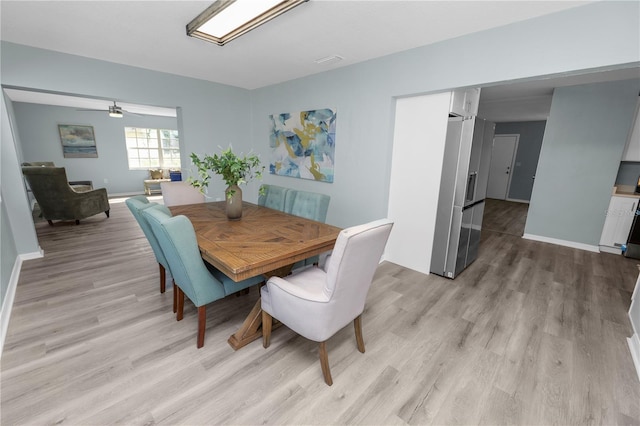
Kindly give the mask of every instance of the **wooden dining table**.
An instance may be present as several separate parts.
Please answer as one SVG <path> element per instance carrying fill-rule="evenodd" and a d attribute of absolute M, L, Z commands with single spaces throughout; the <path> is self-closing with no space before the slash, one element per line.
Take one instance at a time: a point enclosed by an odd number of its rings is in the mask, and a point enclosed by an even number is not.
<path fill-rule="evenodd" d="M 243 214 L 239 220 L 228 220 L 225 211 L 225 201 L 205 203 L 169 207 L 173 215 L 184 215 L 190 220 L 194 227 L 200 251 L 204 260 L 212 265 L 236 282 L 252 277 L 262 275 L 267 279 L 272 276 L 287 276 L 295 262 L 332 250 L 341 229 L 337 227 L 246 202 L 243 202 Z M 261 302 L 259 298 L 256 303 L 238 331 L 227 340 L 230 346 L 236 350 L 257 339 L 262 336 L 261 322 L 262 318 Z"/>

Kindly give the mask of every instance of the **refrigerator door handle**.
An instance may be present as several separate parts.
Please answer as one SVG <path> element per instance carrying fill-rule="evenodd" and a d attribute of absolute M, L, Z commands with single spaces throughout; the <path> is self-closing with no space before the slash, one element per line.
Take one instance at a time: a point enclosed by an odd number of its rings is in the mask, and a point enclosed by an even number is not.
<path fill-rule="evenodd" d="M 470 173 L 468 178 L 466 194 L 467 194 L 466 199 L 466 201 L 473 201 L 475 196 L 476 181 L 477 177 L 477 172 L 474 172 Z"/>

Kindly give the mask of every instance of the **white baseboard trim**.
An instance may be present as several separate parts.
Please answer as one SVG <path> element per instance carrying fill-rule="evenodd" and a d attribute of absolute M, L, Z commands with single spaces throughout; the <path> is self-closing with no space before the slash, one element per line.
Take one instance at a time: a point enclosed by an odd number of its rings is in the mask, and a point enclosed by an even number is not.
<path fill-rule="evenodd" d="M 631 337 L 627 339 L 630 351 L 633 361 L 639 380 L 640 380 L 640 339 L 637 333 L 634 333 Z"/>
<path fill-rule="evenodd" d="M 19 255 L 16 257 L 5 296 L 3 300 L 0 315 L 0 358 L 1 358 L 9 323 L 17 286 L 23 261 L 39 258 L 43 257 L 44 253 L 40 247 L 39 252 L 28 253 Z"/>
<path fill-rule="evenodd" d="M 44 252 L 39 246 L 39 251 L 30 253 L 27 253 L 19 255 L 22 261 L 30 260 L 44 257 Z"/>
<path fill-rule="evenodd" d="M 600 253 L 599 246 L 558 239 L 547 237 L 530 234 L 524 233 L 523 238 L 536 241 L 554 244 L 569 247 L 588 251 L 598 253 Z"/>
<path fill-rule="evenodd" d="M 506 201 L 516 202 L 520 203 L 529 204 L 530 202 L 530 200 L 521 199 L 507 198 Z"/>
<path fill-rule="evenodd" d="M 146 195 L 143 190 L 140 192 L 131 192 L 113 193 L 109 193 L 108 196 L 109 198 L 132 197 L 130 196 L 140 195 Z"/>
<path fill-rule="evenodd" d="M 623 253 L 622 252 L 621 248 L 616 247 L 602 246 L 602 244 L 599 248 L 600 252 L 603 252 L 608 253 L 621 255 Z"/>

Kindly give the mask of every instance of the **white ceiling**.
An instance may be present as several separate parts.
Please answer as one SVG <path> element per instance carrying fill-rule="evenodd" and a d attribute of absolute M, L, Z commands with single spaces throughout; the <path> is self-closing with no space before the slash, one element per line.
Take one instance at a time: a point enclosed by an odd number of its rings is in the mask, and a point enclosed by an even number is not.
<path fill-rule="evenodd" d="M 18 1 L 0 0 L 0 38 L 6 41 L 206 80 L 249 89 L 253 89 L 290 80 L 479 31 L 520 21 L 586 4 L 591 1 L 477 1 L 377 0 L 359 1 L 311 0 L 222 47 L 186 36 L 185 25 L 214 1 L 205 1 Z M 481 100 L 495 110 L 496 117 L 511 112 L 510 118 L 502 116 L 501 122 L 522 119 L 513 104 L 497 112 L 498 104 L 525 97 L 530 117 L 546 116 L 543 104 L 549 103 L 553 87 L 624 78 L 640 78 L 640 71 L 636 68 L 608 73 L 597 73 L 575 77 L 542 80 L 483 88 Z M 66 106 L 106 109 L 113 100 L 90 100 L 96 108 L 75 102 Z M 345 59 L 317 64 L 315 60 L 336 54 Z M 31 93 L 29 102 L 57 104 L 53 97 L 39 101 Z M 135 112 L 137 105 L 117 103 L 127 110 Z M 14 93 L 12 99 L 25 102 L 20 93 Z M 155 113 L 147 105 L 144 113 Z M 56 102 L 71 102 L 70 99 L 56 99 Z"/>
<path fill-rule="evenodd" d="M 191 77 L 249 89 L 253 89 L 313 74 L 424 45 L 590 3 L 586 1 L 357 1 L 310 0 L 262 26 L 221 47 L 186 35 L 185 25 L 214 1 L 2 1 L 0 37 L 4 40 L 21 44 Z M 332 55 L 344 57 L 343 61 L 315 64 L 315 60 Z"/>

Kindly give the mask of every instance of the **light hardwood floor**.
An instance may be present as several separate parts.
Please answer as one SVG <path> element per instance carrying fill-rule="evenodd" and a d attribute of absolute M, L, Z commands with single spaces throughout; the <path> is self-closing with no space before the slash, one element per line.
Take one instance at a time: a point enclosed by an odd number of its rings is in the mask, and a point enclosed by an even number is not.
<path fill-rule="evenodd" d="M 640 386 L 625 339 L 632 334 L 627 312 L 638 271 L 636 261 L 609 254 L 598 254 L 526 240 L 507 233 L 484 230 L 479 259 L 453 281 L 432 275 L 427 276 L 387 262 L 379 267 L 362 317 L 366 353 L 358 352 L 351 325 L 329 340 L 327 347 L 335 385 L 325 386 L 318 360 L 317 345 L 282 327 L 274 331 L 270 348 L 265 350 L 258 340 L 234 353 L 225 341 L 239 326 L 256 299 L 257 293 L 220 300 L 208 306 L 205 347 L 196 350 L 196 311 L 187 301 L 184 321 L 175 322 L 170 288 L 164 295 L 158 292 L 158 269 L 148 243 L 124 204 L 112 202 L 111 219 L 99 214 L 77 226 L 36 224 L 45 258 L 24 262 L 1 363 L 1 424 L 192 424 L 510 424 L 533 425 L 560 424 L 640 424 Z"/>

